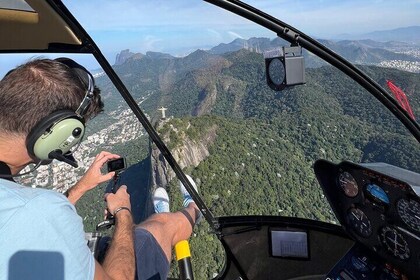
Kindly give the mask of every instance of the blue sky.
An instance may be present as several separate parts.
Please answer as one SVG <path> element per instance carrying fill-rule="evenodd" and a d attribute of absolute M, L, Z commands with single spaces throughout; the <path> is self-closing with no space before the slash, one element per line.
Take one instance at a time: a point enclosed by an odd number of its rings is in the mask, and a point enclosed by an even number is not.
<path fill-rule="evenodd" d="M 134 52 L 145 52 L 150 50 L 170 53 L 174 55 L 184 55 L 198 48 L 209 48 L 222 42 L 226 43 L 238 38 L 247 38 L 257 36 L 274 37 L 274 34 L 256 26 L 248 21 L 203 1 L 197 0 L 92 0 L 86 1 L 78 0 L 63 0 L 64 3 L 89 33 L 113 65 L 116 53 L 124 49 L 129 49 Z M 360 34 L 378 30 L 384 30 L 416 25 L 420 25 L 420 0 L 311 0 L 250 0 L 246 2 L 296 27 L 306 33 L 315 37 L 330 38 L 343 33 L 354 34 Z M 26 60 L 28 56 L 19 56 L 14 59 L 0 56 L 0 75 L 4 74 L 7 69 L 16 65 L 16 61 Z M 77 60 L 87 63 L 89 69 L 95 68 L 95 64 L 89 59 L 82 57 Z"/>
<path fill-rule="evenodd" d="M 64 2 L 103 49 L 106 52 L 124 48 L 120 46 L 123 39 L 128 47 L 135 51 L 145 52 L 152 49 L 177 54 L 182 54 L 190 48 L 213 46 L 221 42 L 228 42 L 238 37 L 246 38 L 260 34 L 274 37 L 274 35 L 260 30 L 246 20 L 200 0 L 151 0 L 147 1 L 123 0 L 106 1 L 102 0 L 79 1 L 65 0 Z M 332 37 L 338 34 L 349 33 L 357 34 L 378 30 L 383 30 L 415 25 L 420 25 L 420 0 L 397 1 L 393 0 L 293 0 L 250 0 L 246 2 L 295 26 L 308 34 L 320 37 Z"/>

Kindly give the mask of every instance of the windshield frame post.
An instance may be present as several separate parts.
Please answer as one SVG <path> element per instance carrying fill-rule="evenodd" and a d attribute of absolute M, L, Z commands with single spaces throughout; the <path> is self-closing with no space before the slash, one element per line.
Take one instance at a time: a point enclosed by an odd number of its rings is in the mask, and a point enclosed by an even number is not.
<path fill-rule="evenodd" d="M 130 93 L 122 81 L 112 68 L 112 67 L 88 33 L 84 29 L 74 16 L 70 12 L 64 4 L 59 0 L 47 0 L 53 9 L 58 13 L 74 32 L 82 40 L 82 44 L 79 50 L 84 53 L 91 53 L 105 72 L 111 81 L 146 131 L 151 139 L 156 145 L 175 173 L 177 177 L 184 185 L 205 218 L 210 225 L 215 231 L 219 230 L 217 220 L 196 191 L 174 158 L 171 153 L 141 109 L 139 107 Z"/>

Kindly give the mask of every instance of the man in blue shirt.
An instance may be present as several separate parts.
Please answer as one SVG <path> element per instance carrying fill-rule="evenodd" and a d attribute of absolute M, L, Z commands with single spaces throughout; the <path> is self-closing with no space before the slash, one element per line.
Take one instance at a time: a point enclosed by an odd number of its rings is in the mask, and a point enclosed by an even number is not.
<path fill-rule="evenodd" d="M 182 212 L 155 214 L 140 225 L 133 225 L 129 195 L 125 186 L 121 186 L 115 194 L 106 195 L 107 209 L 115 218 L 115 228 L 113 238 L 103 263 L 96 262 L 87 246 L 84 236 L 82 220 L 77 214 L 73 205 L 85 193 L 100 183 L 112 178 L 113 173 L 101 174 L 100 169 L 107 161 L 119 156 L 105 152 L 100 153 L 85 176 L 67 193 L 68 197 L 54 191 L 21 186 L 10 179 L 30 163 L 48 163 L 52 158 L 76 165 L 69 153 L 70 149 L 81 141 L 87 121 L 98 114 L 103 108 L 98 88 L 94 86 L 93 78 L 87 70 L 72 60 L 62 58 L 54 60 L 44 59 L 31 61 L 9 72 L 0 82 L 0 236 L 0 279 L 134 279 L 137 266 L 138 279 L 161 279 L 166 277 L 171 256 L 171 249 L 178 241 L 186 239 L 191 235 L 193 225 L 199 214 L 197 207 L 191 200 Z"/>

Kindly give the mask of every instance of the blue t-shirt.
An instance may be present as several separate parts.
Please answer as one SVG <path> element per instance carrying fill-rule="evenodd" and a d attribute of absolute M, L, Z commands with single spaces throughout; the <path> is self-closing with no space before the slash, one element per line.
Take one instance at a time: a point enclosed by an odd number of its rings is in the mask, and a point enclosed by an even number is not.
<path fill-rule="evenodd" d="M 87 279 L 94 279 L 95 262 L 85 240 L 82 219 L 78 216 L 74 207 L 62 194 L 49 190 L 24 187 L 15 183 L 0 179 L 0 279 L 14 280 L 21 279 L 56 279 L 60 280 Z"/>

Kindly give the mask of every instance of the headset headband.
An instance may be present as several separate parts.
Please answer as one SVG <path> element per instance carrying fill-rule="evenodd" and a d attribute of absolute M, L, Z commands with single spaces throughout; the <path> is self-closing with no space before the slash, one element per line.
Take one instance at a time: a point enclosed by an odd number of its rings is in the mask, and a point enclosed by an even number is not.
<path fill-rule="evenodd" d="M 89 71 L 88 71 L 82 66 L 69 58 L 62 57 L 54 60 L 65 65 L 74 71 L 74 72 L 81 82 L 86 88 L 86 92 L 84 97 L 78 108 L 77 108 L 75 112 L 77 116 L 83 119 L 91 103 L 92 99 L 94 95 L 94 81 L 93 77 Z"/>
<path fill-rule="evenodd" d="M 92 101 L 92 99 L 94 95 L 94 82 L 92 77 L 90 73 L 88 71 L 88 78 L 89 82 L 88 83 L 88 87 L 85 95 L 81 103 L 75 112 L 79 117 L 84 118 L 84 116 L 86 113 Z"/>

